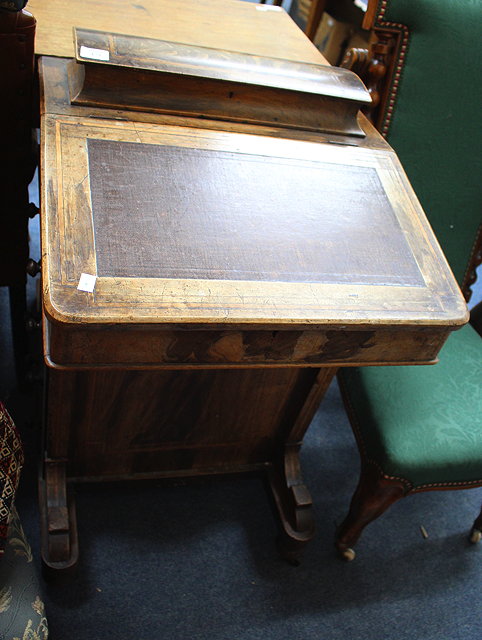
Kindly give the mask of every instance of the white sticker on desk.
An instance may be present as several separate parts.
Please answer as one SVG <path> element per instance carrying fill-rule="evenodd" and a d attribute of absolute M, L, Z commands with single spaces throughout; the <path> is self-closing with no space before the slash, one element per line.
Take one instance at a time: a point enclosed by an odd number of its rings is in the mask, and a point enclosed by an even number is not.
<path fill-rule="evenodd" d="M 94 290 L 97 276 L 84 273 L 82 273 L 79 282 L 77 289 L 83 291 L 92 293 Z"/>
<path fill-rule="evenodd" d="M 262 11 L 281 11 L 283 10 L 282 7 L 274 5 L 257 5 L 256 8 L 257 10 Z"/>
<path fill-rule="evenodd" d="M 109 61 L 110 54 L 108 50 L 87 47 L 81 44 L 80 51 L 80 57 L 88 59 L 96 60 L 101 61 Z"/>

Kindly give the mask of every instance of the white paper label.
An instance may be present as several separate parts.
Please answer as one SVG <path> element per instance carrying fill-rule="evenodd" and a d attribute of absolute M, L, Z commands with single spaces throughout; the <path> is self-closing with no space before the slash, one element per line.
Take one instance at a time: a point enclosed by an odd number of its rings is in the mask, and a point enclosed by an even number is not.
<path fill-rule="evenodd" d="M 81 44 L 80 51 L 80 57 L 88 59 L 96 60 L 101 61 L 109 61 L 109 51 L 107 50 L 100 49 L 87 47 Z"/>
<path fill-rule="evenodd" d="M 84 273 L 82 273 L 80 277 L 79 283 L 77 288 L 78 290 L 92 293 L 94 290 L 97 276 Z"/>
<path fill-rule="evenodd" d="M 257 5 L 256 8 L 257 10 L 262 11 L 282 11 L 282 7 L 274 5 Z"/>

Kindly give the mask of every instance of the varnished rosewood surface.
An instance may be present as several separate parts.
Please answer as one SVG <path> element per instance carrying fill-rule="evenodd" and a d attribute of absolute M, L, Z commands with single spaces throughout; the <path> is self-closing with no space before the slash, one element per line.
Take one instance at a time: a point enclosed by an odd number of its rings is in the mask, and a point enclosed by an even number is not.
<path fill-rule="evenodd" d="M 336 365 L 431 363 L 436 360 L 438 352 L 448 336 L 448 330 L 437 330 L 420 327 L 409 330 L 368 328 L 355 330 L 338 328 L 322 330 L 305 329 L 293 330 L 246 329 L 194 330 L 166 330 L 163 326 L 147 325 L 137 328 L 75 326 L 66 328 L 46 320 L 44 324 L 45 333 L 44 350 L 47 365 L 59 369 L 112 368 L 136 369 L 173 368 L 226 368 L 259 366 L 268 367 L 296 367 Z"/>
<path fill-rule="evenodd" d="M 174 74 L 184 77 L 188 76 L 274 88 L 283 91 L 295 91 L 364 103 L 369 101 L 362 83 L 357 76 L 342 69 L 321 64 L 311 64 L 270 57 L 204 47 L 136 36 L 74 28 L 75 59 L 87 68 L 94 66 L 104 69 L 106 80 L 110 67 Z M 124 88 L 116 87 L 119 94 Z"/>
<path fill-rule="evenodd" d="M 281 524 L 280 551 L 290 562 L 296 562 L 305 544 L 312 538 L 314 531 L 310 494 L 304 484 L 298 459 L 302 439 L 326 390 L 337 369 L 268 369 L 261 366 L 256 370 L 137 371 L 92 370 L 83 372 L 49 370 L 46 409 L 46 453 L 40 485 L 42 524 L 42 556 L 47 566 L 53 569 L 67 569 L 78 561 L 78 546 L 74 505 L 65 480 L 87 480 L 189 476 L 218 473 L 267 472 Z"/>
<path fill-rule="evenodd" d="M 360 148 L 390 149 L 390 147 L 366 118 L 359 112 L 358 121 L 366 135 L 362 137 L 340 134 L 335 134 L 296 128 L 291 128 L 260 124 L 256 125 L 225 120 L 214 120 L 192 116 L 167 114 L 117 108 L 106 111 L 110 119 L 157 124 L 173 124 L 177 126 L 189 126 L 199 129 L 229 131 L 239 133 L 252 133 L 254 128 L 258 135 L 273 137 L 319 142 L 324 141 L 334 144 L 354 145 Z M 69 88 L 69 78 L 75 73 L 71 68 L 77 64 L 75 60 L 42 56 L 39 60 L 39 67 L 43 76 L 48 78 L 48 92 L 44 93 L 41 86 L 41 113 L 75 116 L 84 116 L 87 112 L 90 118 L 105 118 L 106 108 L 100 107 L 75 105 L 71 103 L 71 88 Z M 321 59 L 320 55 L 315 59 L 320 63 Z"/>
<path fill-rule="evenodd" d="M 75 29 L 77 64 L 72 66 L 69 80 L 72 104 L 198 116 L 219 119 L 363 136 L 364 132 L 357 123 L 357 111 L 370 102 L 370 97 L 359 78 L 349 71 L 320 64 L 310 64 L 183 44 L 167 41 Z"/>
<path fill-rule="evenodd" d="M 141 371 L 49 372 L 49 398 L 68 395 L 72 401 L 60 413 L 56 402 L 49 402 L 50 442 L 49 450 L 52 457 L 63 457 L 69 460 L 68 476 L 79 478 L 142 476 L 196 475 L 204 473 L 262 469 L 270 463 L 292 427 L 318 374 L 317 370 L 283 368 L 274 370 L 260 368 L 256 370 L 205 370 L 149 372 Z"/>

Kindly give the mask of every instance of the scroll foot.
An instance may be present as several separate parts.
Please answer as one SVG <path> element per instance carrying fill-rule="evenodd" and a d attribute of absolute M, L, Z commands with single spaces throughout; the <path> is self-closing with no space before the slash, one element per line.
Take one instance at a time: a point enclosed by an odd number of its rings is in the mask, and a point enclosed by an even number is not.
<path fill-rule="evenodd" d="M 278 539 L 278 549 L 281 557 L 294 566 L 299 566 L 305 545 L 313 538 L 315 528 L 312 510 L 312 501 L 308 490 L 302 480 L 299 459 L 299 452 L 300 444 L 286 446 L 284 456 L 281 464 L 272 468 L 269 475 L 269 483 L 281 526 L 281 533 Z"/>
<path fill-rule="evenodd" d="M 65 461 L 51 460 L 46 460 L 44 466 L 44 475 L 40 478 L 39 483 L 41 526 L 41 550 L 45 576 L 55 575 L 59 572 L 70 572 L 76 565 L 78 561 L 78 544 L 75 505 L 73 498 L 67 488 L 65 469 Z"/>

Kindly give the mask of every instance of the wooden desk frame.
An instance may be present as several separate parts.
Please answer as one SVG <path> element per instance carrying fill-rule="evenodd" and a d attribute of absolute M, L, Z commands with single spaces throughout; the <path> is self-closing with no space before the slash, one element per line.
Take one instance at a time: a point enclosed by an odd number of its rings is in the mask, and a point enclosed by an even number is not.
<path fill-rule="evenodd" d="M 78 557 L 75 511 L 67 482 L 118 478 L 168 477 L 253 471 L 266 473 L 281 524 L 280 551 L 294 563 L 314 533 L 310 496 L 301 475 L 299 454 L 302 438 L 338 366 L 432 363 L 451 330 L 467 322 L 467 309 L 417 200 L 393 151 L 363 122 L 368 134 L 364 139 L 277 130 L 271 128 L 74 106 L 69 105 L 65 61 L 46 60 L 40 65 L 44 84 L 42 134 L 42 243 L 45 359 L 48 366 L 45 455 L 41 482 L 42 552 L 45 563 L 56 570 L 74 565 Z M 182 147 L 330 165 L 373 169 L 386 193 L 409 264 L 400 282 L 299 282 L 216 279 L 104 277 L 98 273 L 92 227 L 92 201 L 85 140 L 90 139 Z M 99 276 L 93 294 L 77 290 L 81 272 Z"/>

